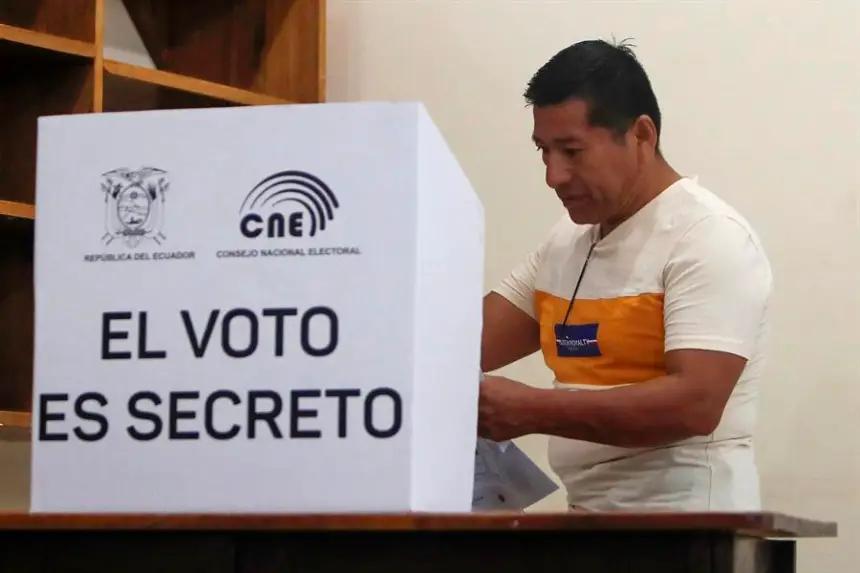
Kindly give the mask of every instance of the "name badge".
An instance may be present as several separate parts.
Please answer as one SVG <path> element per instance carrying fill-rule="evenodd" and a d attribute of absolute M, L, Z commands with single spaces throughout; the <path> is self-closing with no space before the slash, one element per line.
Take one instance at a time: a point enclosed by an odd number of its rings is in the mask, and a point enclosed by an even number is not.
<path fill-rule="evenodd" d="M 602 355 L 597 340 L 598 323 L 591 324 L 576 324 L 572 325 L 556 324 L 555 331 L 557 350 L 558 357 L 594 357 Z"/>

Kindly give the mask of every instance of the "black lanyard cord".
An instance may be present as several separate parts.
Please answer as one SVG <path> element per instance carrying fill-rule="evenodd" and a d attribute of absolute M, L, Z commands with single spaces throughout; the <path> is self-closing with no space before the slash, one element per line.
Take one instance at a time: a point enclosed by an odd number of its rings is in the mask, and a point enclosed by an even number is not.
<path fill-rule="evenodd" d="M 567 322 L 573 307 L 574 302 L 582 281 L 586 269 L 594 249 L 598 241 L 592 243 L 582 267 L 581 271 L 567 309 L 562 325 L 567 327 Z"/>

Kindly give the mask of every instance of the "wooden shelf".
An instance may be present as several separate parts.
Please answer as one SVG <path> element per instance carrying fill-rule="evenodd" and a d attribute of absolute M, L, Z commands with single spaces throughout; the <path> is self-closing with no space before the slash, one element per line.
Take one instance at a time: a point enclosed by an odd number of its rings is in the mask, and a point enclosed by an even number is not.
<path fill-rule="evenodd" d="M 14 58 L 18 60 L 23 59 L 29 60 L 28 55 L 40 57 L 53 57 L 59 59 L 94 59 L 96 54 L 96 48 L 94 44 L 77 40 L 70 39 L 43 32 L 39 32 L 0 23 L 0 61 Z"/>
<path fill-rule="evenodd" d="M 159 109 L 240 105 L 267 105 L 292 103 L 287 100 L 168 72 L 146 68 L 110 60 L 104 60 L 105 79 L 104 111 L 130 111 L 146 109 Z"/>
<path fill-rule="evenodd" d="M 11 201 L 0 200 L 0 216 L 13 218 L 17 219 L 34 220 L 35 216 L 35 206 L 31 204 Z"/>
<path fill-rule="evenodd" d="M 31 428 L 31 414 L 28 412 L 6 411 L 0 411 L 0 441 L 25 441 L 29 440 Z"/>
<path fill-rule="evenodd" d="M 0 233 L 7 236 L 18 233 L 31 234 L 33 230 L 33 223 L 35 215 L 35 210 L 32 204 L 0 200 Z"/>

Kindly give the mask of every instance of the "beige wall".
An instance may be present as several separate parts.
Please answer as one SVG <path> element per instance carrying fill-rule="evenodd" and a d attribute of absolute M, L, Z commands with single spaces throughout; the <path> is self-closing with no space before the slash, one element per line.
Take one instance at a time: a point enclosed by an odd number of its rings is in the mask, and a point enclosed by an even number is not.
<path fill-rule="evenodd" d="M 769 251 L 776 275 L 771 363 L 762 397 L 759 454 L 767 509 L 840 520 L 840 540 L 804 542 L 800 552 L 801 571 L 852 571 L 860 557 L 860 392 L 854 385 L 860 381 L 860 295 L 860 69 L 856 61 L 860 9 L 855 1 L 740 0 L 728 2 L 626 2 L 511 0 L 329 0 L 329 100 L 420 100 L 426 103 L 485 204 L 487 220 L 487 286 L 495 284 L 539 239 L 560 213 L 552 193 L 543 186 L 540 162 L 529 141 L 531 119 L 520 95 L 530 74 L 554 52 L 577 39 L 636 37 L 638 55 L 650 73 L 665 116 L 663 151 L 683 173 L 694 174 L 745 213 L 759 231 Z M 0 444 L 0 507 L 25 505 L 27 453 L 21 444 Z M 511 377 L 546 385 L 550 375 L 535 356 L 507 369 Z M 115 57 L 145 63 L 136 38 L 109 38 Z M 523 444 L 537 460 L 545 461 L 543 438 L 527 438 Z M 561 494 L 539 504 L 538 510 L 564 507 Z"/>
<path fill-rule="evenodd" d="M 818 2 L 789 0 L 605 2 L 594 1 L 432 0 L 329 0 L 328 94 L 331 100 L 424 100 L 485 204 L 487 220 L 487 286 L 495 284 L 528 251 L 561 213 L 551 192 L 543 186 L 541 164 L 529 141 L 531 118 L 520 97 L 528 77 L 555 51 L 579 39 L 634 37 L 665 114 L 664 151 L 677 170 L 694 175 L 741 210 L 758 229 L 771 257 L 776 276 L 771 359 L 761 403 L 759 454 L 766 508 L 814 517 L 838 519 L 843 530 L 840 540 L 804 542 L 800 551 L 801 571 L 851 571 L 860 559 L 860 410 L 860 337 L 857 333 L 860 312 L 860 69 L 856 61 L 860 13 L 856 0 Z M 535 384 L 547 384 L 550 375 L 539 359 L 531 358 L 508 369 L 512 375 Z M 544 440 L 534 437 L 525 443 L 532 456 L 544 460 Z M 560 494 L 538 506 L 543 510 L 563 507 Z"/>

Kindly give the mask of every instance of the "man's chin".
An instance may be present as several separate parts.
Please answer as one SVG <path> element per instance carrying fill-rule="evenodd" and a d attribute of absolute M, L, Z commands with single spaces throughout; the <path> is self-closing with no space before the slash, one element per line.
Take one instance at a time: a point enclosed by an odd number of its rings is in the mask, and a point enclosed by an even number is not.
<path fill-rule="evenodd" d="M 580 209 L 574 209 L 568 208 L 567 211 L 570 218 L 574 223 L 583 225 L 586 224 L 594 224 L 599 223 L 599 218 L 593 213 Z"/>

